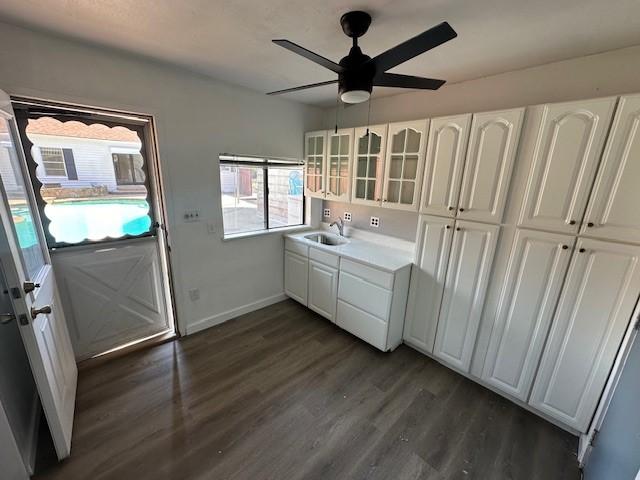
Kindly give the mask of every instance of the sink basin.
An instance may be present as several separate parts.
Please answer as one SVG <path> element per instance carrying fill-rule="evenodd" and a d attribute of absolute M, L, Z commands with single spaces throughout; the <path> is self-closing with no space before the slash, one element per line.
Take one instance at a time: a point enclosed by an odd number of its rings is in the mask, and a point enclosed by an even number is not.
<path fill-rule="evenodd" d="M 336 246 L 344 244 L 349 242 L 345 238 L 337 235 L 332 234 L 318 233 L 313 233 L 315 234 L 306 235 L 305 238 L 311 241 L 316 242 L 320 244 L 331 246 Z"/>

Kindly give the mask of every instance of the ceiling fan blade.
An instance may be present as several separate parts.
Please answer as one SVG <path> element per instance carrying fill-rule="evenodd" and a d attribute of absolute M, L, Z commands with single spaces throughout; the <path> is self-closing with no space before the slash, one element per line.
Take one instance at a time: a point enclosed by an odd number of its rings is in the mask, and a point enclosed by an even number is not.
<path fill-rule="evenodd" d="M 301 86 L 280 90 L 267 93 L 267 95 L 275 95 L 293 92 L 306 89 L 327 85 L 334 84 L 338 82 L 337 78 L 336 80 L 332 80 Z"/>
<path fill-rule="evenodd" d="M 415 57 L 452 39 L 458 36 L 454 29 L 446 22 L 442 22 L 434 27 L 384 52 L 369 61 L 374 63 L 378 72 L 383 72 Z"/>
<path fill-rule="evenodd" d="M 404 88 L 422 89 L 437 90 L 447 81 L 443 80 L 435 79 L 398 74 L 388 73 L 382 73 L 374 77 L 373 84 L 376 86 Z"/>
<path fill-rule="evenodd" d="M 328 59 L 306 49 L 294 43 L 284 39 L 274 39 L 272 42 L 295 53 L 304 57 L 311 61 L 324 67 L 336 73 L 342 73 L 345 69 L 338 64 Z"/>

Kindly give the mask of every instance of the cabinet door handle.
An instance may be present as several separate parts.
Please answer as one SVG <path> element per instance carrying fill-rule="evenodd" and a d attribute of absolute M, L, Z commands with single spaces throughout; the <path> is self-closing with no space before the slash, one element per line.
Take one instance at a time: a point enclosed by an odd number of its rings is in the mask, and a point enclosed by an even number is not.
<path fill-rule="evenodd" d="M 574 220 L 570 220 L 569 223 L 571 225 L 575 225 L 576 221 Z"/>
<path fill-rule="evenodd" d="M 456 227 L 456 231 L 461 231 L 461 227 Z"/>
<path fill-rule="evenodd" d="M 454 207 L 450 206 L 448 206 L 448 210 L 450 211 L 454 210 Z"/>
<path fill-rule="evenodd" d="M 568 246 L 566 245 L 562 245 L 562 249 L 564 250 L 568 249 Z"/>
<path fill-rule="evenodd" d="M 459 208 L 460 213 L 461 212 L 464 212 L 465 209 L 463 208 Z"/>
<path fill-rule="evenodd" d="M 588 222 L 587 224 L 587 228 L 588 227 L 590 228 L 595 226 L 593 222 Z"/>
<path fill-rule="evenodd" d="M 585 248 L 581 248 L 580 247 L 579 252 L 582 253 L 586 252 L 586 249 Z"/>
<path fill-rule="evenodd" d="M 446 225 L 445 227 L 446 229 L 450 229 L 452 227 L 450 225 Z"/>

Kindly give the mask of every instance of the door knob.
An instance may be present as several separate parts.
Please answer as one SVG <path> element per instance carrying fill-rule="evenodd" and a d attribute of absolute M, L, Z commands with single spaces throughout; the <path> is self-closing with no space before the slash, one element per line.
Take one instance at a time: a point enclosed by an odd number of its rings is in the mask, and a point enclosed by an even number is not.
<path fill-rule="evenodd" d="M 7 324 L 16 319 L 15 315 L 12 313 L 2 313 L 4 314 L 0 314 L 0 324 L 5 325 L 3 324 Z"/>
<path fill-rule="evenodd" d="M 42 313 L 46 314 L 50 314 L 52 311 L 51 305 L 50 307 L 48 304 L 37 309 L 33 307 L 31 307 L 31 315 L 32 319 L 36 319 L 37 316 Z"/>
<path fill-rule="evenodd" d="M 37 288 L 40 288 L 40 284 L 29 281 L 25 281 L 23 284 L 23 289 L 25 293 L 29 293 L 33 291 Z"/>

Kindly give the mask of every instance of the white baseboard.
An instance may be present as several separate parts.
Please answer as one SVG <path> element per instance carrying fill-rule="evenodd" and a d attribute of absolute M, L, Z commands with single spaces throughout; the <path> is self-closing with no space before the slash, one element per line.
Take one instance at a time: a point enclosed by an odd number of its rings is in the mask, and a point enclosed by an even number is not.
<path fill-rule="evenodd" d="M 254 302 L 226 311 L 197 321 L 186 326 L 186 331 L 187 335 L 195 333 L 222 323 L 236 317 L 282 301 L 288 298 L 284 293 L 284 292 L 273 296 L 264 298 Z"/>

